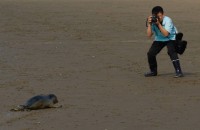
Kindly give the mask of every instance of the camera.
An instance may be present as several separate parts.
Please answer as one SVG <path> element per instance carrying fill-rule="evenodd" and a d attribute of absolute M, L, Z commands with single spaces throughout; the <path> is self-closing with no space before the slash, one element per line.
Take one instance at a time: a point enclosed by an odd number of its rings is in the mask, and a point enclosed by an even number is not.
<path fill-rule="evenodd" d="M 156 23 L 158 18 L 156 15 L 152 15 L 151 19 L 151 23 Z M 148 27 L 148 19 L 147 17 L 146 23 L 146 27 Z"/>
<path fill-rule="evenodd" d="M 157 21 L 157 19 L 158 17 L 154 15 L 152 17 L 152 23 L 156 23 Z"/>

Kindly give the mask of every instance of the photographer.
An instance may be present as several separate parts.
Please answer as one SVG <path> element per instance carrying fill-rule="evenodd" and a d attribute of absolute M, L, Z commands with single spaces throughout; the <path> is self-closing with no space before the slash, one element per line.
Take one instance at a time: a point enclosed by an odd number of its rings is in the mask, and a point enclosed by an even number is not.
<path fill-rule="evenodd" d="M 168 54 L 169 55 L 175 69 L 175 76 L 173 77 L 183 77 L 183 74 L 181 70 L 180 63 L 178 56 L 178 55 L 175 49 L 175 45 L 176 33 L 177 31 L 172 21 L 169 17 L 165 16 L 162 7 L 158 6 L 157 6 L 152 9 L 152 16 L 149 16 L 147 19 L 147 36 L 150 37 L 155 34 L 155 38 L 147 54 L 148 58 L 149 68 L 150 68 L 150 72 L 146 73 L 145 76 L 146 77 L 157 76 L 157 66 L 156 55 L 166 46 L 167 46 Z"/>

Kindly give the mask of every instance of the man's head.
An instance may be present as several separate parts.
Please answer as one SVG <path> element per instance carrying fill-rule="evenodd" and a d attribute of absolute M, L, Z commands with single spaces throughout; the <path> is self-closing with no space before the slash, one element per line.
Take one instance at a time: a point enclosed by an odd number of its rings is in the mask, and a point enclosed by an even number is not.
<path fill-rule="evenodd" d="M 160 6 L 155 6 L 152 10 L 152 15 L 157 16 L 157 17 L 161 23 L 162 19 L 163 21 L 164 16 L 164 12 L 162 7 Z"/>

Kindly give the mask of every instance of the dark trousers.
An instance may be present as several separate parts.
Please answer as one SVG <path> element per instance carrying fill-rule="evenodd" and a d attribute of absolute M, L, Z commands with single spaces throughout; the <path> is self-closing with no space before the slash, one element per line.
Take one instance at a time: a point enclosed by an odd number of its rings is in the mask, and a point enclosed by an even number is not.
<path fill-rule="evenodd" d="M 166 46 L 167 46 L 168 54 L 169 55 L 171 60 L 174 61 L 179 59 L 176 51 L 175 50 L 175 44 L 174 42 L 176 41 L 168 41 L 164 42 L 158 41 L 154 41 L 147 54 L 148 58 L 149 68 L 150 66 L 151 71 L 157 71 L 157 66 L 156 55 Z"/>

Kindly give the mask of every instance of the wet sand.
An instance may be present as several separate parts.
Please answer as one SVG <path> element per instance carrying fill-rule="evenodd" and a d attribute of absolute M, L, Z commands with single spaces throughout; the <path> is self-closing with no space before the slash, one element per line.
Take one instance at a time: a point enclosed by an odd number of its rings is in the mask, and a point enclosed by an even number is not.
<path fill-rule="evenodd" d="M 196 130 L 200 129 L 200 119 L 199 115 L 200 109 L 200 72 L 199 68 L 200 64 L 199 57 L 200 52 L 199 39 L 199 29 L 200 25 L 199 10 L 200 1 L 196 0 L 168 1 L 129 0 L 33 0 L 0 0 L 0 95 L 1 102 L 0 121 L 0 130 L 112 130 L 187 130 L 189 129 Z M 174 69 L 165 49 L 157 56 L 159 76 L 151 78 L 145 78 L 143 75 L 148 69 L 147 59 L 146 54 L 151 44 L 152 40 L 147 38 L 145 33 L 146 31 L 145 23 L 146 17 L 150 15 L 152 7 L 156 5 L 160 5 L 164 7 L 166 14 L 172 18 L 178 29 L 184 33 L 184 37 L 188 42 L 188 47 L 186 51 L 183 55 L 179 56 L 185 76 L 184 78 L 173 78 L 174 73 Z M 9 110 L 15 106 L 23 103 L 29 98 L 38 94 L 47 94 L 52 93 L 57 95 L 59 102 L 63 107 L 59 109 L 49 109 L 26 112 L 10 112 Z"/>

